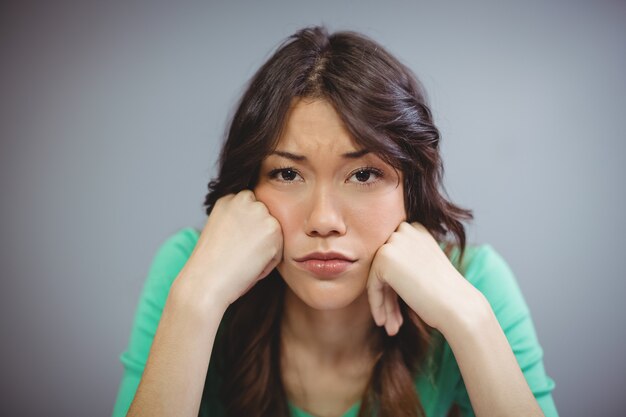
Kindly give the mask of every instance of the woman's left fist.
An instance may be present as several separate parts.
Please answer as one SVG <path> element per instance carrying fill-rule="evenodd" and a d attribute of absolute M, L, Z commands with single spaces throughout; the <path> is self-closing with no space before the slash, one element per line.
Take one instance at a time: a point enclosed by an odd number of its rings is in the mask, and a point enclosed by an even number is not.
<path fill-rule="evenodd" d="M 454 267 L 430 232 L 422 225 L 416 222 L 412 223 L 402 222 L 385 243 L 377 251 L 372 262 L 367 285 L 368 297 L 373 317 L 378 326 L 384 325 L 388 334 L 392 336 L 397 333 L 403 321 L 397 298 L 399 295 L 413 311 L 427 324 L 441 331 L 451 317 L 450 313 L 463 303 L 464 298 L 476 296 L 476 290 Z"/>

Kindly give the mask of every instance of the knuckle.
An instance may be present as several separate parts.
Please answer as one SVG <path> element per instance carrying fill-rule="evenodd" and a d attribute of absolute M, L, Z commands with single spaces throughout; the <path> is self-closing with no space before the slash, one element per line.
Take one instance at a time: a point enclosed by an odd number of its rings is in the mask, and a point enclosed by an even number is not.
<path fill-rule="evenodd" d="M 235 198 L 235 194 L 231 193 L 223 196 L 219 199 L 218 200 L 219 203 L 220 201 L 223 205 L 225 203 L 223 202 L 227 202 Z"/>
<path fill-rule="evenodd" d="M 259 221 L 258 225 L 259 225 L 261 233 L 267 237 L 272 236 L 275 234 L 276 230 L 276 221 L 273 217 L 269 216 L 263 216 L 257 221 Z"/>
<path fill-rule="evenodd" d="M 406 225 L 410 227 L 410 229 L 425 232 L 429 231 L 428 230 L 424 225 L 418 222 L 413 222 L 413 223 L 409 225 L 408 224 Z"/>
<path fill-rule="evenodd" d="M 378 250 L 378 255 L 382 257 L 388 257 L 389 255 L 390 249 L 390 245 L 388 244 L 383 244 Z"/>
<path fill-rule="evenodd" d="M 269 216 L 268 217 L 268 221 L 274 232 L 280 231 L 281 229 L 280 223 L 279 222 L 275 217 Z"/>
<path fill-rule="evenodd" d="M 238 193 L 240 197 L 246 199 L 251 200 L 255 200 L 254 195 L 252 191 L 248 189 L 244 189 Z"/>
<path fill-rule="evenodd" d="M 399 231 L 404 232 L 409 230 L 413 227 L 408 223 L 403 221 L 399 226 L 398 229 Z"/>
<path fill-rule="evenodd" d="M 221 197 L 215 202 L 214 206 L 214 210 L 215 209 L 221 210 L 222 208 L 232 197 L 231 195 L 226 195 Z"/>
<path fill-rule="evenodd" d="M 257 211 L 259 211 L 259 213 L 269 214 L 269 211 L 266 205 L 263 203 L 257 200 L 252 203 L 252 207 Z"/>
<path fill-rule="evenodd" d="M 237 193 L 232 195 L 232 199 L 237 202 L 242 202 L 247 200 L 246 193 L 247 190 L 243 190 L 238 192 Z"/>
<path fill-rule="evenodd" d="M 276 226 L 272 217 L 267 216 L 263 219 L 262 223 L 264 228 L 269 234 L 273 234 Z"/>

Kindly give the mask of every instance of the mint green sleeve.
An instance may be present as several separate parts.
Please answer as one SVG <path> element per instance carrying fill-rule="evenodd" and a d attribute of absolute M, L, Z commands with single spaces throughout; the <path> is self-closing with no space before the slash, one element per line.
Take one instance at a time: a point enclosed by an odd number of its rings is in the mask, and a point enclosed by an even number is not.
<path fill-rule="evenodd" d="M 551 393 L 555 386 L 555 381 L 546 374 L 543 362 L 543 350 L 539 343 L 530 312 L 513 273 L 504 259 L 492 246 L 487 244 L 482 246 L 472 262 L 467 267 L 465 277 L 479 290 L 483 293 L 489 302 L 506 336 L 514 354 L 530 388 L 546 417 L 559 417 Z M 461 407 L 461 414 L 465 417 L 474 415 L 466 388 L 461 377 L 455 391 L 455 402 Z"/>
<path fill-rule="evenodd" d="M 124 372 L 118 390 L 116 401 L 114 405 L 112 416 L 117 417 L 125 416 L 134 397 L 142 375 L 163 309 L 172 283 L 186 262 L 194 248 L 197 241 L 197 232 L 191 228 L 185 228 L 178 231 L 167 239 L 159 248 L 154 256 L 138 302 L 127 347 L 119 358 L 124 368 Z"/>

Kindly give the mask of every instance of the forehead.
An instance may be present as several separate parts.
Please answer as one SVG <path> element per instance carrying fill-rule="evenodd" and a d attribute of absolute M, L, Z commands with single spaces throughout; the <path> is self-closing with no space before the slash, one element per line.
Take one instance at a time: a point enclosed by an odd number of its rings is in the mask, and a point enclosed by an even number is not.
<path fill-rule="evenodd" d="M 292 151 L 299 150 L 299 152 L 325 150 L 341 152 L 350 152 L 360 148 L 353 139 L 340 116 L 329 101 L 322 99 L 295 98 L 292 102 L 290 109 L 287 115 L 284 129 L 276 147 L 281 150 Z"/>

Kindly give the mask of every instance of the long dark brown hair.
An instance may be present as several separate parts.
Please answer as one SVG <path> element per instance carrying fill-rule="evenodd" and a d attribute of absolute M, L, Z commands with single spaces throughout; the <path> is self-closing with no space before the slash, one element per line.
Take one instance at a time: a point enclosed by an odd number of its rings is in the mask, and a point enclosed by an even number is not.
<path fill-rule="evenodd" d="M 403 173 L 405 206 L 408 222 L 420 221 L 439 242 L 446 242 L 445 252 L 449 258 L 453 246 L 460 248 L 459 266 L 462 262 L 466 243 L 463 221 L 473 219 L 472 211 L 453 204 L 444 197 L 446 193 L 442 184 L 443 168 L 439 150 L 440 135 L 428 106 L 424 90 L 413 72 L 373 40 L 357 32 L 343 31 L 330 34 L 324 26 L 303 28 L 286 39 L 251 79 L 232 116 L 220 157 L 218 177 L 210 182 L 204 204 L 208 216 L 219 197 L 255 187 L 261 162 L 274 148 L 282 131 L 292 100 L 300 97 L 324 99 L 333 105 L 357 144 L 379 156 Z M 228 308 L 216 339 L 214 352 L 221 380 L 220 396 L 227 414 L 232 417 L 269 416 L 288 417 L 289 411 L 280 370 L 281 345 L 280 330 L 285 283 L 275 269 L 271 274 Z M 414 385 L 416 374 L 427 371 L 426 364 L 436 331 L 421 320 L 404 302 L 400 300 L 404 322 L 396 336 L 390 337 L 379 327 L 371 348 L 377 358 L 366 390 L 363 394 L 359 416 L 404 417 L 425 416 L 424 411 Z M 446 240 L 450 233 L 455 242 Z"/>

